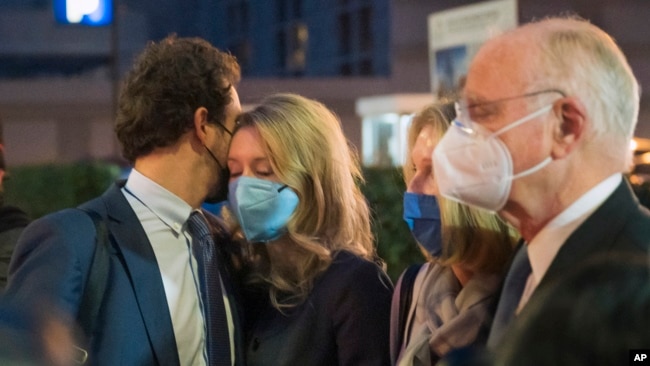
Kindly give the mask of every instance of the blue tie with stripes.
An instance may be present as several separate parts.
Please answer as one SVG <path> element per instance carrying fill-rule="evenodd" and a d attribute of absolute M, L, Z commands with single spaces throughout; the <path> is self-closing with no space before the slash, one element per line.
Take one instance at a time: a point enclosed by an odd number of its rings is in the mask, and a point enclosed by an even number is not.
<path fill-rule="evenodd" d="M 213 366 L 228 366 L 232 365 L 230 350 L 230 340 L 225 307 L 217 254 L 214 241 L 205 219 L 200 212 L 194 210 L 188 221 L 188 229 L 193 238 L 192 249 L 197 261 L 202 295 L 207 334 L 208 365 Z"/>

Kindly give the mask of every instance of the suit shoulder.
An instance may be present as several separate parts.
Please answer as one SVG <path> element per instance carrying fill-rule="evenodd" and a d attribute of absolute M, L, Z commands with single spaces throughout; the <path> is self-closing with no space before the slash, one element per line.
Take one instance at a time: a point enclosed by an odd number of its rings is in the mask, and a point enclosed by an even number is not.
<path fill-rule="evenodd" d="M 80 229 L 79 225 L 90 224 L 92 221 L 88 215 L 80 209 L 68 208 L 59 211 L 47 214 L 35 220 L 26 227 L 30 228 L 34 226 L 51 226 L 55 228 L 60 228 L 64 230 L 76 229 Z"/>
<path fill-rule="evenodd" d="M 84 212 L 78 209 L 66 209 L 48 214 L 31 222 L 23 231 L 16 245 L 16 251 L 13 256 L 20 257 L 30 253 L 37 248 L 53 247 L 60 251 L 81 250 L 85 252 L 88 247 L 88 242 L 94 243 L 95 229 L 91 218 Z"/>
<path fill-rule="evenodd" d="M 644 207 L 640 206 L 638 211 L 634 213 L 631 217 L 629 217 L 625 224 L 621 240 L 621 244 L 632 249 L 638 249 L 646 251 L 650 250 L 650 211 Z"/>
<path fill-rule="evenodd" d="M 42 217 L 34 221 L 25 228 L 14 250 L 9 267 L 9 281 L 5 293 L 27 304 L 34 304 L 43 301 L 50 302 L 65 312 L 71 314 L 76 313 L 79 290 L 83 286 L 85 273 L 89 265 L 94 250 L 95 236 L 95 229 L 89 216 L 79 209 L 66 209 Z"/>

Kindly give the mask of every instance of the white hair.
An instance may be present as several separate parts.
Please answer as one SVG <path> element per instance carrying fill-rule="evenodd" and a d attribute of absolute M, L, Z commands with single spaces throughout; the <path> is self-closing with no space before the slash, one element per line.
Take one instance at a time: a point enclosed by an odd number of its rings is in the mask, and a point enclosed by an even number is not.
<path fill-rule="evenodd" d="M 537 82 L 549 87 L 561 89 L 569 96 L 577 97 L 583 104 L 592 123 L 593 137 L 599 140 L 604 137 L 613 138 L 616 143 L 612 148 L 620 154 L 624 146 L 627 150 L 629 142 L 633 136 L 639 113 L 640 91 L 638 83 L 624 55 L 613 39 L 601 29 L 584 20 L 576 18 L 548 18 L 529 25 L 541 30 L 538 45 L 540 51 L 539 68 L 540 75 Z"/>

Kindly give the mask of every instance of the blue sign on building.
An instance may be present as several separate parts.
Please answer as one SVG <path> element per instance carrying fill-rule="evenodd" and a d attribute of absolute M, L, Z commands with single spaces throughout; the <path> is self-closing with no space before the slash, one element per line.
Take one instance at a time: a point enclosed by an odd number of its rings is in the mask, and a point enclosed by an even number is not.
<path fill-rule="evenodd" d="M 58 23 L 65 24 L 77 24 L 93 26 L 101 26 L 110 24 L 112 22 L 113 14 L 112 4 L 113 0 L 54 0 L 53 4 L 55 19 Z"/>

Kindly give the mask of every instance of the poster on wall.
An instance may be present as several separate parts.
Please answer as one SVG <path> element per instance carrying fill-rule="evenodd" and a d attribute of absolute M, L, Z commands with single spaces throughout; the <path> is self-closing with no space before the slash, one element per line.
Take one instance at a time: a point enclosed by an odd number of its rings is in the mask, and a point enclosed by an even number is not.
<path fill-rule="evenodd" d="M 491 37 L 509 29 L 516 27 L 518 22 L 517 0 L 494 0 L 445 10 L 428 15 L 428 36 L 431 82 L 431 89 L 434 95 L 440 97 L 453 94 L 462 86 L 470 61 L 482 43 Z"/>

